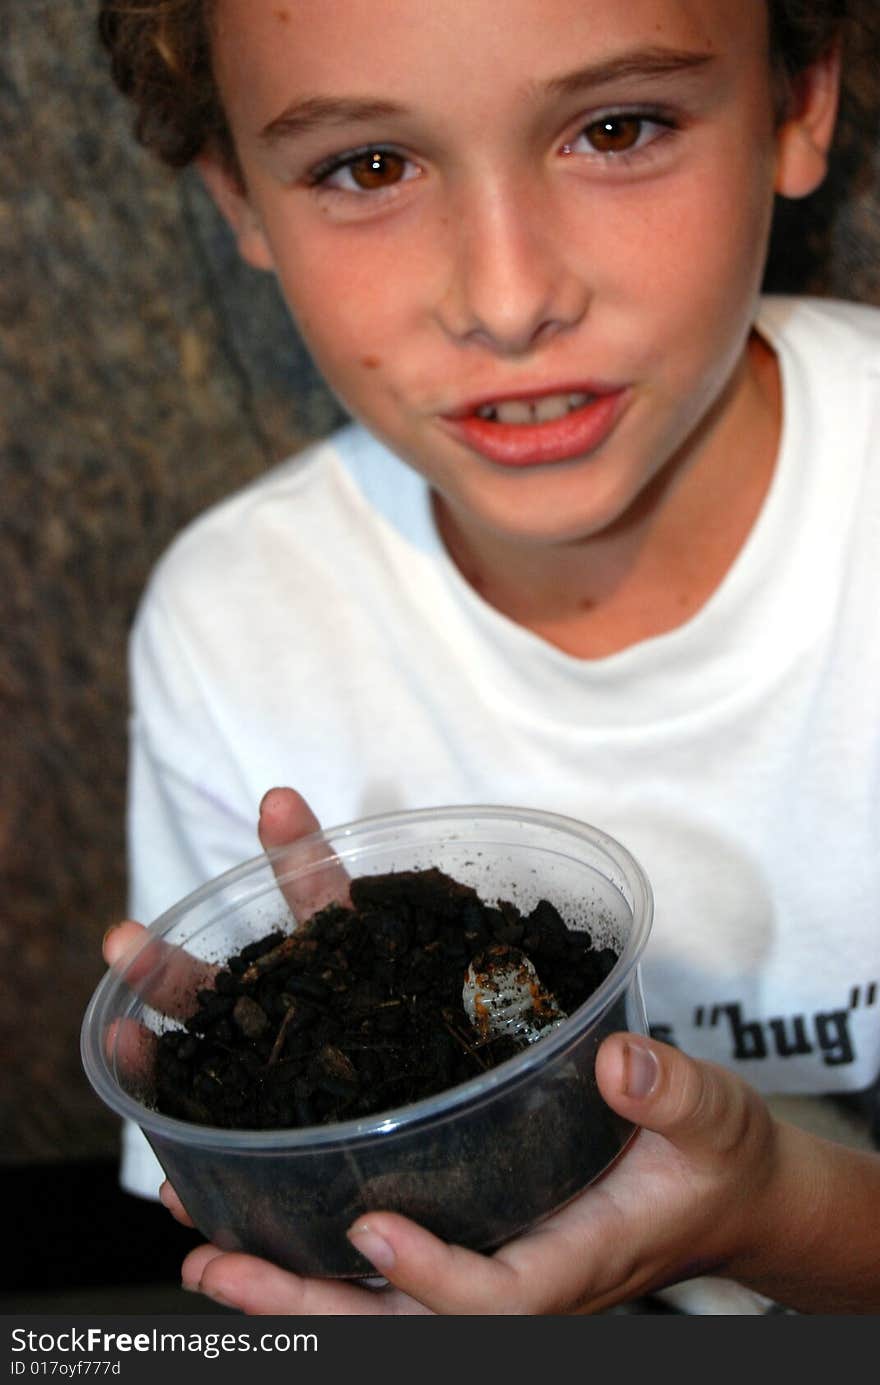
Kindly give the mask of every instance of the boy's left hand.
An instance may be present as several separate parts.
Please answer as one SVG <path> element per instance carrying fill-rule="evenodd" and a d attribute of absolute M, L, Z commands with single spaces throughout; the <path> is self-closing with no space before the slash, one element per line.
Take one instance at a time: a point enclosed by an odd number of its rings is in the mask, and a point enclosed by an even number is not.
<path fill-rule="evenodd" d="M 603 1177 L 554 1215 L 489 1256 L 446 1244 L 401 1215 L 380 1212 L 363 1215 L 349 1231 L 354 1243 L 388 1281 L 388 1288 L 375 1289 L 351 1282 L 303 1278 L 251 1256 L 203 1246 L 190 1253 L 183 1266 L 183 1285 L 250 1314 L 335 1315 L 387 1314 L 540 1315 L 596 1312 L 696 1274 L 715 1272 L 737 1278 L 740 1268 L 760 1269 L 759 1245 L 774 1245 L 782 1130 L 755 1091 L 725 1069 L 691 1059 L 672 1047 L 634 1035 L 620 1034 L 607 1038 L 597 1057 L 597 1076 L 604 1099 L 641 1128 L 628 1148 Z M 162 1201 L 183 1220 L 182 1208 L 166 1183 Z"/>

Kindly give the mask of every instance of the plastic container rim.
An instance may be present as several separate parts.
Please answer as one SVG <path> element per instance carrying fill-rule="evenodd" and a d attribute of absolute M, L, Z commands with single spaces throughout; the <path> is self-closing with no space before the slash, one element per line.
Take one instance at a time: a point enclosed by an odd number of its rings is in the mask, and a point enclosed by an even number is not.
<path fill-rule="evenodd" d="M 250 875 L 260 875 L 275 859 L 324 843 L 329 853 L 281 875 L 279 884 L 345 860 L 344 840 L 429 823 L 471 822 L 530 825 L 557 831 L 565 838 L 585 841 L 611 859 L 632 891 L 632 926 L 616 964 L 603 982 L 561 1025 L 535 1045 L 478 1076 L 419 1101 L 350 1121 L 298 1128 L 238 1130 L 192 1123 L 157 1112 L 125 1091 L 114 1076 L 101 1039 L 106 1029 L 106 1014 L 125 978 L 142 949 L 133 954 L 122 973 L 107 972 L 98 984 L 85 1013 L 81 1029 L 81 1057 L 86 1074 L 97 1095 L 119 1116 L 166 1140 L 232 1154 L 297 1153 L 321 1146 L 350 1145 L 458 1117 L 464 1108 L 477 1108 L 503 1089 L 513 1089 L 579 1039 L 626 988 L 642 956 L 653 922 L 653 892 L 646 873 L 628 848 L 601 829 L 571 817 L 540 810 L 478 804 L 410 810 L 362 817 L 335 827 L 326 828 L 260 854 L 211 879 L 175 904 L 149 924 L 142 948 L 166 934 L 198 904 Z M 447 831 L 440 841 L 455 839 Z"/>

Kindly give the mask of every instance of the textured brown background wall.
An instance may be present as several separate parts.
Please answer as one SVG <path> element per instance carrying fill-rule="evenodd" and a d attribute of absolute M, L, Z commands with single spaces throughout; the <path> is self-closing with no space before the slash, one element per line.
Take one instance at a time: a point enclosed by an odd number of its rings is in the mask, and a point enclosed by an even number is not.
<path fill-rule="evenodd" d="M 5 0 L 0 47 L 0 448 L 3 476 L 0 553 L 2 772 L 0 780 L 0 1062 L 0 1161 L 95 1157 L 116 1146 L 116 1124 L 93 1099 L 81 1074 L 77 1036 L 82 1012 L 102 970 L 99 949 L 103 929 L 123 913 L 125 897 L 123 824 L 127 701 L 125 649 L 129 624 L 149 567 L 174 533 L 197 511 L 340 420 L 341 414 L 318 383 L 277 297 L 273 280 L 244 268 L 195 178 L 168 174 L 130 140 L 128 109 L 111 84 L 95 38 L 93 0 Z"/>
<path fill-rule="evenodd" d="M 127 701 L 125 646 L 131 617 L 149 568 L 174 533 L 197 511 L 341 420 L 341 413 L 315 377 L 270 280 L 243 267 L 196 178 L 167 175 L 130 138 L 128 111 L 111 86 L 95 37 L 93 0 L 6 0 L 0 20 L 0 455 L 3 489 L 0 549 L 2 774 L 0 788 L 0 1164 L 87 1159 L 115 1152 L 117 1124 L 92 1097 L 79 1066 L 78 1033 L 82 1012 L 101 973 L 99 942 L 105 926 L 123 913 L 125 896 L 123 824 Z M 860 0 L 876 50 L 855 69 L 839 142 L 841 169 L 824 193 L 786 217 L 773 257 L 770 284 L 880 303 L 880 189 L 878 185 L 876 0 Z"/>

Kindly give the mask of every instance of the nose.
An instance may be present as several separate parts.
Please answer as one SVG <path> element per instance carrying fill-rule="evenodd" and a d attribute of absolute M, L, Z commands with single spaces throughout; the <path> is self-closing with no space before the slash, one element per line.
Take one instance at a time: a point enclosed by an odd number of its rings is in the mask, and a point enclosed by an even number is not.
<path fill-rule="evenodd" d="M 536 344 L 576 325 L 587 311 L 590 295 L 587 279 L 578 264 L 575 247 L 569 243 L 550 206 L 541 200 L 539 189 L 530 189 L 517 195 L 512 188 L 482 189 L 478 196 L 462 200 L 449 219 L 446 253 L 447 273 L 436 313 L 445 331 L 460 341 L 478 344 L 498 354 L 514 356 L 528 353 Z"/>

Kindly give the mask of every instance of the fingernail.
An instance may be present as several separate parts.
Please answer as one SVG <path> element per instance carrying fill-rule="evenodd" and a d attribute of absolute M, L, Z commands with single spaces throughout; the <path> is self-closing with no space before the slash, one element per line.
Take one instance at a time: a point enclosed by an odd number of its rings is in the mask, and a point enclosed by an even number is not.
<path fill-rule="evenodd" d="M 347 1232 L 350 1241 L 359 1252 L 376 1268 L 384 1274 L 393 1267 L 395 1260 L 395 1253 L 391 1245 L 381 1236 L 368 1226 L 362 1225 L 356 1225 Z"/>
<path fill-rule="evenodd" d="M 200 1283 L 195 1284 L 182 1281 L 181 1286 L 182 1290 L 189 1293 L 197 1293 L 224 1307 L 235 1307 L 237 1306 L 227 1299 L 219 1292 L 212 1289 L 207 1289 Z"/>
<path fill-rule="evenodd" d="M 111 935 L 115 933 L 119 925 L 115 923 L 109 926 L 105 932 L 102 939 L 102 948 L 105 946 Z"/>
<path fill-rule="evenodd" d="M 232 1300 L 225 1297 L 222 1293 L 218 1291 L 201 1288 L 200 1292 L 214 1302 L 221 1306 L 229 1308 L 234 1308 L 238 1306 Z"/>
<path fill-rule="evenodd" d="M 624 1090 L 628 1096 L 639 1098 L 648 1097 L 655 1087 L 659 1071 L 657 1059 L 652 1050 L 636 1043 L 628 1042 L 625 1047 Z"/>

